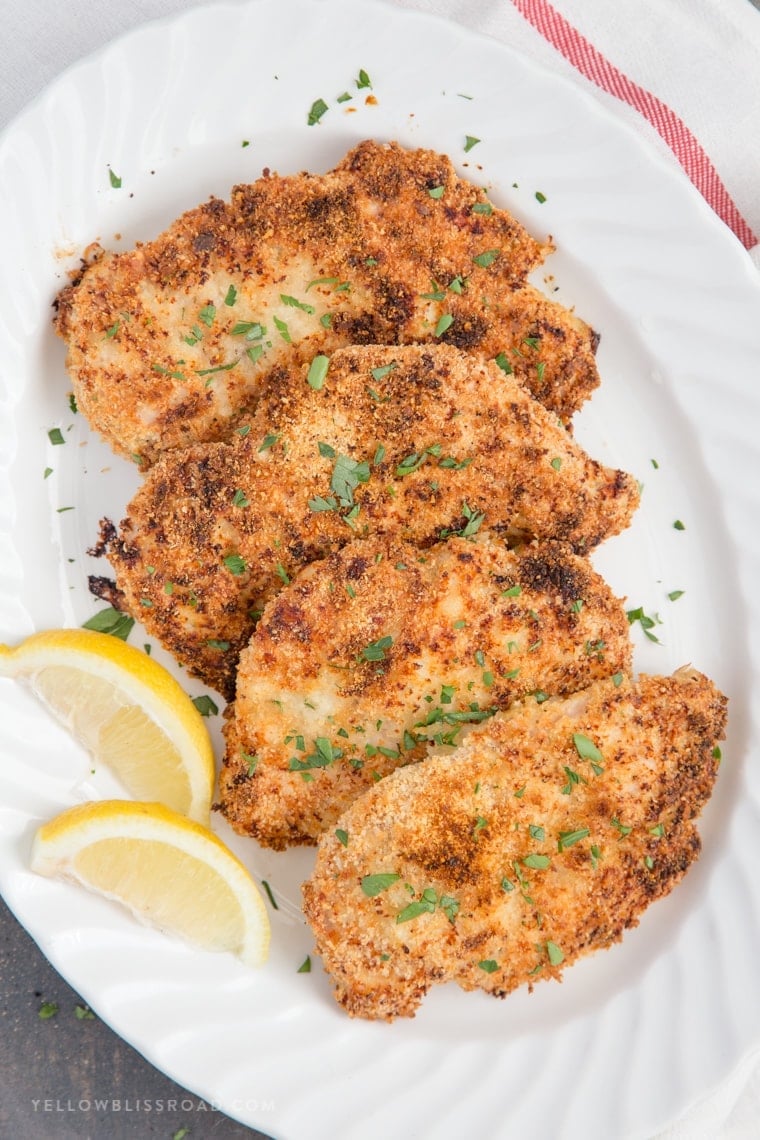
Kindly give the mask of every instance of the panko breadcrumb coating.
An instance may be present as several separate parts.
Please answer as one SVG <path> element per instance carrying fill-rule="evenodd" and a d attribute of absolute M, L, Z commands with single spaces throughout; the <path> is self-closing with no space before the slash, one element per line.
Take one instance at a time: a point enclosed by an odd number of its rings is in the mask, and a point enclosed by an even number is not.
<path fill-rule="evenodd" d="M 684 668 L 671 677 L 642 676 L 636 684 L 620 678 L 596 682 L 583 692 L 538 704 L 531 699 L 473 729 L 458 751 L 398 770 L 365 793 L 320 840 L 315 870 L 304 886 L 305 913 L 340 1004 L 353 1016 L 388 1020 L 413 1014 L 430 986 L 448 981 L 502 997 L 517 987 L 560 975 L 576 959 L 617 942 L 651 903 L 669 892 L 681 879 L 701 850 L 695 822 L 711 793 L 717 770 L 716 746 L 725 731 L 726 699 L 705 676 Z"/>
<path fill-rule="evenodd" d="M 276 849 L 295 843 L 314 843 L 358 796 L 397 767 L 424 758 L 436 744 L 456 746 L 469 728 L 530 693 L 535 701 L 586 687 L 594 679 L 631 669 L 629 624 L 622 604 L 585 559 L 556 543 L 533 543 L 512 551 L 488 535 L 474 539 L 452 538 L 423 552 L 403 542 L 375 538 L 353 543 L 304 569 L 268 606 L 239 662 L 235 703 L 227 710 L 226 754 L 220 778 L 221 809 L 234 829 Z"/>
<path fill-rule="evenodd" d="M 234 187 L 229 202 L 215 197 L 182 215 L 160 235 L 125 252 L 107 252 L 94 243 L 77 277 L 58 296 L 56 326 L 67 347 L 67 365 L 79 410 L 116 451 L 148 468 L 164 450 L 227 438 L 247 420 L 275 370 L 299 366 L 349 344 L 445 343 L 498 360 L 514 372 L 545 405 L 567 422 L 597 384 L 596 334 L 571 312 L 528 283 L 527 277 L 552 247 L 538 242 L 507 212 L 492 207 L 482 189 L 457 176 L 449 159 L 428 150 L 406 150 L 397 144 L 366 141 L 353 148 L 331 172 L 283 177 L 267 172 L 256 183 Z"/>
<path fill-rule="evenodd" d="M 359 537 L 391 535 L 424 547 L 455 532 L 465 537 L 488 529 L 512 544 L 531 538 L 557 538 L 581 553 L 628 526 L 640 494 L 635 479 L 592 460 L 553 415 L 497 366 L 444 345 L 395 348 L 358 347 L 336 351 L 317 378 L 308 368 L 276 374 L 245 431 L 228 443 L 205 444 L 165 454 L 146 476 L 109 551 L 123 605 L 189 669 L 226 696 L 232 694 L 237 659 L 266 603 L 304 566 Z"/>

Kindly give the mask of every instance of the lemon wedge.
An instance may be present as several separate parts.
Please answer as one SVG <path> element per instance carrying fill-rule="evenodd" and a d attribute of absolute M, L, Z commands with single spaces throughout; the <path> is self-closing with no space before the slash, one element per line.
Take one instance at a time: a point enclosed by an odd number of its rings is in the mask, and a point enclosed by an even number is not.
<path fill-rule="evenodd" d="M 213 747 L 202 717 L 180 685 L 163 666 L 141 651 L 112 636 L 84 629 L 64 629 L 36 633 L 13 649 L 0 644 L 0 676 L 22 679 L 88 750 L 95 759 L 109 767 L 134 799 L 158 801 L 202 823 L 208 823 L 215 776 Z"/>
<path fill-rule="evenodd" d="M 99 894 L 124 904 L 144 923 L 180 937 L 205 950 L 234 952 L 247 966 L 261 966 L 269 954 L 270 926 L 265 904 L 247 869 L 216 835 L 207 828 L 159 804 L 110 800 L 87 803 L 68 809 L 39 828 L 32 844 L 31 869 L 45 876 L 73 880 Z"/>

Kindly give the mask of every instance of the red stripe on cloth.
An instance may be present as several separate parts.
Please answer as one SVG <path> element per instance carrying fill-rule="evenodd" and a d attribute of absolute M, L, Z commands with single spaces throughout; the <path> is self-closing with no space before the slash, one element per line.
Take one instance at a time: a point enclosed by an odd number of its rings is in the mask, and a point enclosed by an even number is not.
<path fill-rule="evenodd" d="M 608 60 L 546 0 L 512 0 L 513 4 L 532 26 L 581 73 L 603 90 L 638 110 L 658 132 L 670 148 L 690 179 L 710 206 L 733 231 L 747 250 L 759 241 L 739 211 L 701 144 L 677 114 L 658 98 L 632 81 Z"/>

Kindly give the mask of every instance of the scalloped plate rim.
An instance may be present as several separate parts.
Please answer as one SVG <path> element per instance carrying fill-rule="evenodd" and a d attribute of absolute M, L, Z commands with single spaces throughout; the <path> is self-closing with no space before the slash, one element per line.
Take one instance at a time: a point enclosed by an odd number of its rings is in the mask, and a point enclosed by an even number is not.
<path fill-rule="evenodd" d="M 557 90 L 570 92 L 575 106 L 582 107 L 587 118 L 606 135 L 614 138 L 625 136 L 637 155 L 642 156 L 645 166 L 644 175 L 661 182 L 669 207 L 671 195 L 674 203 L 682 203 L 685 208 L 687 230 L 696 229 L 711 251 L 715 251 L 724 273 L 731 279 L 735 277 L 737 288 L 748 295 L 754 290 L 759 298 L 760 292 L 749 270 L 743 282 L 744 265 L 740 249 L 723 225 L 712 214 L 693 189 L 667 165 L 661 156 L 645 146 L 627 125 L 622 123 L 585 91 L 539 67 L 530 60 L 520 59 L 520 67 L 532 75 L 537 83 L 552 91 Z M 89 70 L 99 65 L 106 58 L 131 65 L 135 53 L 146 33 L 164 41 L 192 26 L 201 26 L 212 17 L 224 13 L 227 18 L 233 14 L 278 10 L 270 0 L 253 0 L 238 6 L 229 4 L 202 6 L 178 16 L 164 17 L 132 30 L 91 56 L 71 67 L 30 105 L 22 113 L 5 131 L 0 139 L 0 157 L 4 147 L 26 132 L 33 134 L 42 129 L 41 119 L 52 93 L 62 90 L 64 85 L 70 88 L 86 86 Z M 395 27 L 435 28 L 438 36 L 458 45 L 473 65 L 480 53 L 496 53 L 507 59 L 517 59 L 508 48 L 489 38 L 466 30 L 446 21 L 430 17 L 416 11 L 392 8 L 374 2 L 364 4 L 368 20 L 380 19 L 380 14 Z M 26 893 L 29 889 L 32 895 L 48 889 L 48 884 L 35 884 L 36 890 L 31 888 L 27 876 L 0 845 L 0 873 L 15 910 L 23 923 L 27 900 Z M 294 10 L 301 8 L 312 18 L 316 3 L 328 14 L 328 20 L 342 13 L 344 17 L 349 11 L 347 0 L 300 0 L 292 5 Z M 67 957 L 59 950 L 59 936 L 51 938 L 44 927 L 32 922 L 28 927 L 56 966 Z M 90 990 L 85 980 L 78 977 L 76 963 L 66 967 L 64 974 L 97 1010 L 100 988 Z M 151 1058 L 161 1052 L 160 1034 L 154 1037 L 123 1034 Z M 263 1111 L 230 1112 L 248 1123 L 265 1130 L 278 1123 Z M 688 1082 L 688 1095 L 682 1095 L 677 1105 L 670 1105 L 680 1111 L 705 1087 L 692 1080 Z M 159 1066 L 182 1084 L 188 1083 L 182 1068 L 163 1058 Z M 641 1126 L 641 1116 L 636 1117 L 636 1108 L 629 1104 L 627 1110 L 630 1119 L 620 1122 L 634 1135 Z M 194 1088 L 205 1087 L 208 1101 L 214 1101 L 213 1079 L 207 1086 L 194 1073 L 191 1079 Z M 736 1049 L 730 1065 L 736 1065 L 754 1042 L 746 1040 L 743 1049 Z M 64 922 L 64 928 L 75 943 L 84 933 L 75 926 L 69 928 Z M 753 562 L 753 551 L 745 552 L 743 571 L 746 575 L 748 565 Z M 752 898 L 755 923 L 760 905 L 760 896 L 756 893 Z M 331 1127 L 326 1123 L 308 1135 L 324 1135 Z M 747 730 L 755 746 L 757 742 L 757 727 L 753 724 Z M 358 1122 L 355 1118 L 352 1122 L 353 1134 L 364 1135 Z M 749 350 L 745 353 L 735 348 L 736 359 L 750 359 Z M 753 609 L 748 611 L 753 627 L 757 627 L 757 612 Z M 523 202 L 526 212 L 535 219 L 535 208 Z M 420 130 L 419 145 L 425 145 L 425 127 Z M 722 1056 L 723 1075 L 729 1070 L 729 1062 Z M 118 1033 L 120 1031 L 118 1015 L 111 1021 Z M 723 490 L 724 472 L 715 475 Z M 437 1128 L 435 1135 L 441 1137 L 448 1134 Z M 353 55 L 346 63 L 353 67 L 356 61 Z M 569 239 L 566 247 L 577 253 Z M 744 585 L 746 594 L 750 579 L 746 578 Z M 366 1132 L 366 1136 L 377 1134 L 371 1130 Z M 484 1123 L 493 1127 L 493 1119 Z M 177 951 L 184 962 L 184 952 Z M 661 333 L 656 329 L 652 337 Z M 285 1116 L 278 1111 L 278 1119 Z M 559 246 L 563 245 L 560 233 Z M 583 233 L 582 221 L 579 233 Z M 117 930 L 122 925 L 116 922 Z"/>

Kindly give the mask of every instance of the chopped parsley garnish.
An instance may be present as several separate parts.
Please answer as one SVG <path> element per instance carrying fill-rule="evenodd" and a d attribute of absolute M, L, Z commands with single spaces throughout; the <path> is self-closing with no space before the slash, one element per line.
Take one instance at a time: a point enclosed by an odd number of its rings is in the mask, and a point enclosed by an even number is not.
<path fill-rule="evenodd" d="M 185 374 L 177 370 L 173 371 L 155 362 L 152 366 L 152 370 L 162 375 L 164 375 L 174 379 L 186 380 Z"/>
<path fill-rule="evenodd" d="M 479 138 L 472 136 L 466 135 L 464 149 L 465 153 L 468 153 L 475 146 L 481 142 Z"/>
<path fill-rule="evenodd" d="M 507 375 L 513 374 L 513 368 L 509 360 L 504 352 L 500 352 L 494 359 L 494 361 L 505 373 Z"/>
<path fill-rule="evenodd" d="M 476 701 L 467 708 L 453 711 L 436 706 L 430 709 L 423 720 L 415 723 L 414 728 L 426 728 L 439 723 L 456 726 L 466 723 L 479 723 L 493 716 L 497 712 L 495 708 L 481 709 Z M 434 737 L 435 743 L 453 743 L 453 739 L 446 739 Z M 449 737 L 456 737 L 456 732 L 445 735 Z M 427 741 L 431 738 L 420 738 Z"/>
<path fill-rule="evenodd" d="M 325 355 L 316 355 L 312 361 L 308 370 L 307 379 L 309 386 L 318 391 L 322 389 L 329 367 L 329 357 Z"/>
<path fill-rule="evenodd" d="M 546 944 L 546 950 L 551 965 L 556 966 L 560 965 L 564 960 L 564 954 L 560 947 L 555 943 L 549 939 Z"/>
<path fill-rule="evenodd" d="M 280 433 L 268 433 L 264 438 L 258 450 L 260 453 L 268 450 L 276 444 L 280 438 Z"/>
<path fill-rule="evenodd" d="M 122 180 L 109 166 L 108 171 L 110 184 L 112 188 L 122 188 Z"/>
<path fill-rule="evenodd" d="M 232 554 L 224 557 L 223 562 L 233 575 L 239 576 L 245 573 L 247 569 L 247 565 L 243 557 L 238 554 Z"/>
<path fill-rule="evenodd" d="M 292 339 L 288 327 L 286 323 L 277 317 L 274 317 L 273 320 L 275 325 L 283 340 L 288 344 L 292 343 Z"/>
<path fill-rule="evenodd" d="M 568 781 L 561 790 L 562 794 L 571 795 L 574 787 L 582 783 L 586 784 L 588 781 L 577 772 L 565 765 L 564 764 L 563 769 Z"/>
<path fill-rule="evenodd" d="M 441 449 L 439 444 L 435 444 L 419 452 L 415 452 L 405 457 L 397 467 L 395 473 L 397 477 L 404 477 L 419 469 L 426 461 L 429 456 L 439 454 Z"/>
<path fill-rule="evenodd" d="M 572 846 L 581 840 L 589 836 L 590 832 L 589 828 L 583 828 L 575 830 L 559 832 L 558 841 L 558 852 L 561 852 Z"/>
<path fill-rule="evenodd" d="M 360 69 L 358 76 L 355 82 L 357 89 L 372 88 L 372 83 L 367 73 L 364 69 Z"/>
<path fill-rule="evenodd" d="M 338 502 L 334 497 L 330 496 L 326 498 L 321 496 L 316 496 L 308 500 L 309 509 L 315 512 L 324 512 L 338 509 Z"/>
<path fill-rule="evenodd" d="M 352 507 L 354 503 L 353 492 L 360 484 L 369 482 L 370 476 L 370 466 L 367 461 L 358 463 L 343 455 L 338 455 L 336 460 L 331 479 L 331 489 L 337 497 L 342 506 Z"/>
<path fill-rule="evenodd" d="M 425 913 L 434 913 L 438 900 L 437 893 L 431 888 L 427 888 L 422 893 L 421 897 L 407 905 L 396 917 L 397 924 L 409 921 Z"/>
<path fill-rule="evenodd" d="M 247 340 L 254 340 L 261 339 L 266 333 L 266 327 L 257 321 L 238 321 L 230 331 L 230 335 L 237 336 L 245 336 Z"/>
<path fill-rule="evenodd" d="M 315 307 L 308 303 L 299 301 L 298 299 L 290 295 L 280 294 L 280 300 L 284 305 L 298 309 L 312 316 L 316 312 Z"/>
<path fill-rule="evenodd" d="M 430 197 L 437 200 L 442 198 L 446 188 L 442 185 L 438 185 L 428 190 L 428 193 Z"/>
<path fill-rule="evenodd" d="M 652 617 L 644 613 L 643 606 L 626 611 L 626 614 L 629 624 L 639 623 L 646 637 L 652 642 L 659 643 L 659 638 L 650 631 L 660 622 L 656 614 Z"/>
<path fill-rule="evenodd" d="M 211 375 L 219 372 L 232 370 L 239 363 L 239 359 L 232 360 L 234 361 L 204 369 L 198 369 L 194 370 L 197 375 L 203 377 Z"/>
<path fill-rule="evenodd" d="M 202 717 L 208 717 L 212 715 L 217 715 L 220 710 L 212 698 L 208 695 L 202 695 L 192 699 L 193 704 Z"/>
<path fill-rule="evenodd" d="M 473 257 L 473 262 L 480 267 L 485 268 L 489 267 L 493 262 L 497 260 L 500 255 L 500 250 L 496 249 L 491 249 Z"/>
<path fill-rule="evenodd" d="M 478 967 L 488 974 L 490 974 L 498 970 L 498 964 L 495 960 L 489 959 L 487 960 L 482 960 L 478 963 Z"/>
<path fill-rule="evenodd" d="M 573 742 L 579 757 L 586 760 L 590 761 L 595 774 L 599 775 L 603 770 L 601 766 L 604 757 L 594 743 L 585 735 L 581 733 L 573 733 Z"/>
<path fill-rule="evenodd" d="M 462 514 L 465 520 L 465 525 L 459 529 L 444 530 L 439 537 L 444 538 L 454 535 L 462 537 L 470 537 L 478 531 L 485 518 L 485 512 L 477 512 L 472 510 L 465 501 L 462 506 Z"/>
<path fill-rule="evenodd" d="M 445 291 L 439 287 L 435 281 L 431 281 L 432 291 L 427 293 L 420 294 L 421 299 L 436 301 L 441 301 L 445 300 Z"/>
<path fill-rule="evenodd" d="M 241 749 L 240 754 L 242 758 L 246 763 L 248 769 L 247 774 L 250 778 L 254 773 L 258 765 L 259 759 L 258 755 L 247 753 Z"/>
<path fill-rule="evenodd" d="M 61 429 L 56 427 L 48 431 L 48 436 L 49 440 L 52 445 L 61 445 L 65 444 L 65 439 L 61 431 Z"/>
<path fill-rule="evenodd" d="M 336 277 L 321 277 L 319 278 L 315 278 L 307 283 L 305 290 L 307 292 L 313 287 L 320 285 L 337 285 L 340 279 Z"/>
<path fill-rule="evenodd" d="M 298 968 L 297 973 L 311 973 L 311 958 L 307 955 L 303 962 Z"/>
<path fill-rule="evenodd" d="M 446 915 L 449 921 L 453 924 L 459 909 L 459 902 L 455 897 L 444 894 L 439 897 L 436 891 L 432 888 L 426 888 L 418 899 L 414 900 L 399 912 L 396 918 L 397 924 L 406 922 L 426 913 L 434 913 L 436 908 L 440 908 Z"/>
<path fill-rule="evenodd" d="M 382 379 L 387 375 L 398 367 L 397 362 L 394 361 L 388 364 L 371 370 L 371 374 L 374 380 L 378 381 Z"/>
<path fill-rule="evenodd" d="M 317 124 L 328 109 L 328 104 L 321 98 L 317 98 L 312 104 L 307 117 L 307 125 L 311 126 Z"/>
<path fill-rule="evenodd" d="M 84 623 L 82 628 L 93 630 L 114 636 L 126 642 L 135 623 L 133 618 L 112 607 L 108 607 L 99 611 Z"/>
<path fill-rule="evenodd" d="M 272 906 L 276 911 L 279 907 L 271 888 L 269 884 L 266 880 L 261 880 L 262 885 Z"/>
<path fill-rule="evenodd" d="M 314 769 L 324 769 L 333 764 L 336 759 L 340 759 L 343 755 L 342 749 L 333 746 L 332 742 L 327 737 L 317 737 L 314 741 L 314 751 L 301 760 L 297 757 L 291 757 L 289 764 L 289 771 L 307 772 Z"/>
<path fill-rule="evenodd" d="M 441 336 L 450 328 L 454 321 L 454 317 L 450 314 L 443 314 L 439 319 L 434 330 L 434 334 L 437 338 Z"/>
<path fill-rule="evenodd" d="M 363 877 L 361 881 L 361 888 L 364 894 L 369 897 L 374 897 L 386 890 L 401 877 L 396 873 L 375 873 Z"/>
<path fill-rule="evenodd" d="M 235 305 L 237 298 L 237 290 L 234 284 L 230 284 L 224 300 L 224 304 L 229 307 L 231 307 Z"/>
<path fill-rule="evenodd" d="M 535 191 L 535 197 L 538 202 L 542 204 L 546 202 L 546 196 L 540 191 Z"/>
<path fill-rule="evenodd" d="M 365 661 L 370 662 L 375 662 L 384 660 L 386 655 L 386 650 L 390 649 L 393 643 L 393 639 L 389 634 L 364 647 L 358 656 Z"/>

